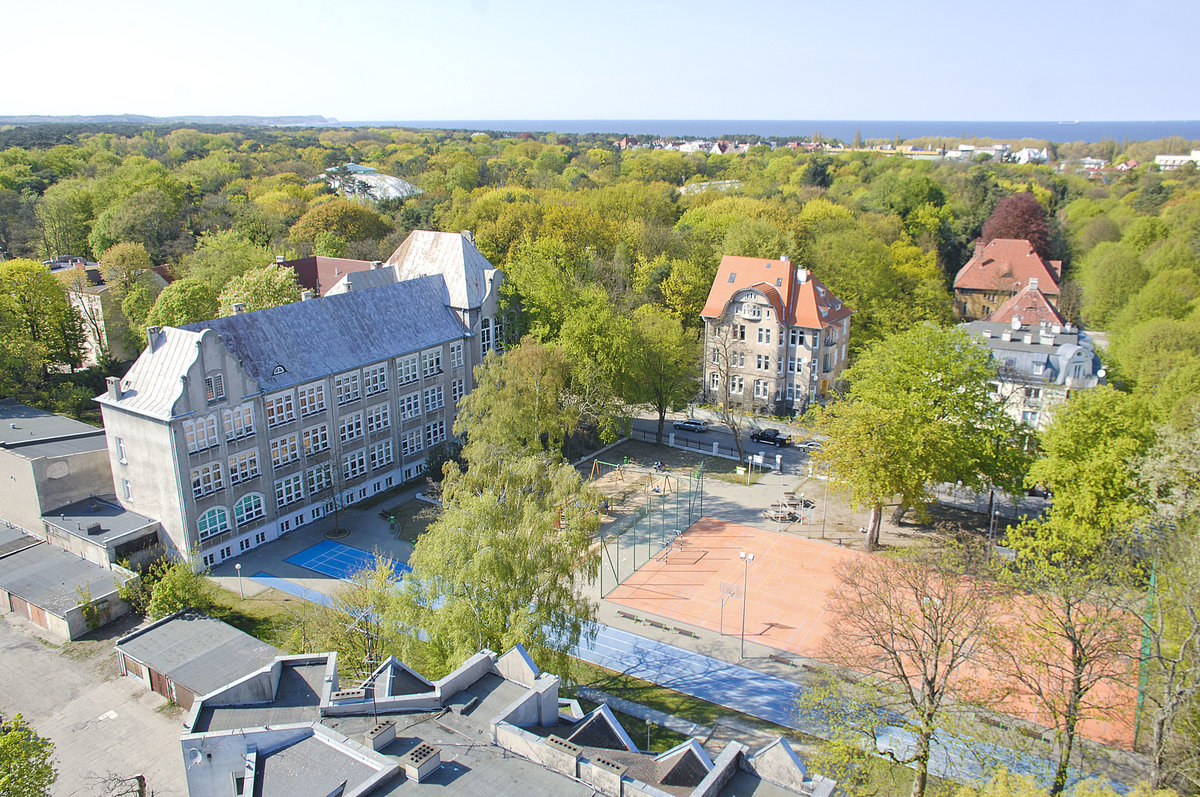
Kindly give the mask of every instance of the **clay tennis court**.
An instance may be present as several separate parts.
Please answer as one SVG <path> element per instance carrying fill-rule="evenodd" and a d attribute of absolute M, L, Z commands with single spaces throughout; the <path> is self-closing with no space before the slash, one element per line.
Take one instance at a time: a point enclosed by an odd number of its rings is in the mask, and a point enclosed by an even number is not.
<path fill-rule="evenodd" d="M 831 631 L 825 606 L 837 583 L 835 572 L 838 563 L 870 554 L 822 542 L 703 517 L 677 539 L 670 549 L 664 550 L 608 594 L 607 599 L 630 609 L 738 637 L 741 631 L 743 566 L 739 551 L 755 554 L 746 578 L 746 639 L 805 657 L 819 659 L 823 642 Z M 1092 718 L 1081 723 L 1080 732 L 1091 739 L 1130 748 L 1132 741 L 1132 717 L 1106 719 Z M 1038 718 L 1029 699 L 1014 694 L 1006 700 L 1006 712 L 1037 722 Z M 1133 689 L 1099 686 L 1095 697 L 1114 703 L 1133 704 Z M 987 678 L 987 666 L 971 667 L 973 676 Z M 1127 701 L 1119 698 L 1120 690 L 1128 693 Z M 1136 637 L 1131 642 L 1131 651 L 1136 651 Z M 722 613 L 722 596 L 728 596 Z"/>
<path fill-rule="evenodd" d="M 741 632 L 743 565 L 738 553 L 742 551 L 755 554 L 754 562 L 748 567 L 745 638 L 806 657 L 816 657 L 828 629 L 823 615 L 828 593 L 837 585 L 834 570 L 838 563 L 864 553 L 825 543 L 703 517 L 680 537 L 671 548 L 655 557 L 607 595 L 608 600 L 638 611 L 648 612 L 735 636 Z M 738 592 L 726 601 L 722 619 L 722 583 Z"/>

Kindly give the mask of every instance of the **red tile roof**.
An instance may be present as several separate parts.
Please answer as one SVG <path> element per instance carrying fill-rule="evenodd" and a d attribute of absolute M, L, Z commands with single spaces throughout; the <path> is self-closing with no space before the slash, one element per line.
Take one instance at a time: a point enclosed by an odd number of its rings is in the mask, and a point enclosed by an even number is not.
<path fill-rule="evenodd" d="M 958 273 L 954 282 L 954 289 L 1014 292 L 1029 284 L 1031 278 L 1038 279 L 1041 292 L 1048 295 L 1059 295 L 1058 283 L 1061 273 L 1061 261 L 1044 261 L 1034 250 L 1031 244 L 1023 239 L 995 239 L 984 246 L 977 241 L 974 255 Z"/>
<path fill-rule="evenodd" d="M 322 297 L 339 281 L 347 274 L 370 270 L 372 266 L 372 261 L 316 256 L 310 256 L 284 262 L 283 264 L 295 270 L 298 282 L 302 288 L 312 290 Z"/>
<path fill-rule="evenodd" d="M 990 322 L 1011 323 L 1014 317 L 1019 318 L 1021 324 L 1027 326 L 1038 326 L 1043 322 L 1053 325 L 1065 325 L 1066 323 L 1039 288 L 1040 280 L 1037 285 L 1027 286 L 1010 298 L 998 308 L 981 320 Z"/>
<path fill-rule="evenodd" d="M 786 325 L 817 329 L 830 325 L 852 315 L 855 311 L 848 307 L 806 269 L 796 267 L 790 261 L 725 255 L 722 260 L 701 316 L 707 318 L 716 318 L 724 312 L 730 300 L 740 291 L 751 288 L 764 295 Z"/>

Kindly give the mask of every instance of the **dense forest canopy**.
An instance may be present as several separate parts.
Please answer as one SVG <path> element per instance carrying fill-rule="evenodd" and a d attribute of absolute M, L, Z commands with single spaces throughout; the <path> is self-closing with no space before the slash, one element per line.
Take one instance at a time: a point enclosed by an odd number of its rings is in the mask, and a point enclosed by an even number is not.
<path fill-rule="evenodd" d="M 1065 263 L 1064 310 L 1072 320 L 1110 332 L 1106 363 L 1121 385 L 1141 391 L 1158 418 L 1185 417 L 1188 400 L 1200 385 L 1200 321 L 1194 301 L 1200 293 L 1200 187 L 1193 167 L 1163 173 L 1148 165 L 1095 178 L 1038 165 L 912 160 L 882 151 L 840 153 L 755 143 L 745 153 L 722 155 L 616 147 L 608 137 L 362 128 L 155 128 L 51 125 L 0 130 L 0 256 L 15 262 L 75 254 L 104 263 L 134 245 L 184 283 L 161 293 L 133 281 L 121 303 L 134 345 L 145 322 L 182 323 L 215 312 L 268 277 L 243 278 L 283 256 L 317 254 L 367 259 L 385 259 L 412 229 L 471 230 L 481 251 L 508 274 L 511 295 L 520 299 L 521 327 L 545 342 L 561 342 L 564 322 L 578 309 L 604 307 L 620 319 L 646 304 L 693 330 L 721 254 L 788 257 L 806 266 L 856 310 L 853 350 L 925 320 L 952 322 L 950 284 L 1000 202 L 1013 197 L 1046 213 L 1038 249 Z M 0 363 L 40 357 L 41 368 L 0 377 L 0 391 L 13 393 L 76 363 L 75 332 L 65 321 L 51 331 L 30 323 L 20 288 L 0 296 L 0 327 L 29 330 L 34 339 L 7 336 Z M 342 199 L 328 184 L 325 171 L 353 161 L 416 184 L 424 193 L 404 200 Z M 1200 145 L 1182 141 L 1057 145 L 1058 155 L 1102 154 L 1117 161 Z M 15 287 L 30 276 L 17 269 L 2 284 Z M 292 289 L 282 284 L 266 294 L 289 297 Z"/>

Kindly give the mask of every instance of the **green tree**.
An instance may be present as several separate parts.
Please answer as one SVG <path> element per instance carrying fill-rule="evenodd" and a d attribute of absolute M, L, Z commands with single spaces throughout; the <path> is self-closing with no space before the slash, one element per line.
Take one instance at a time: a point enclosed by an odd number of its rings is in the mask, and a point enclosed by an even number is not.
<path fill-rule="evenodd" d="M 1048 545 L 1076 551 L 1077 556 L 1096 549 L 1107 536 L 1126 529 L 1146 512 L 1135 464 L 1148 450 L 1153 438 L 1150 422 L 1139 401 L 1107 385 L 1091 390 L 1074 392 L 1065 406 L 1058 409 L 1050 425 L 1042 434 L 1042 457 L 1030 466 L 1028 484 L 1049 487 L 1054 495 L 1054 524 L 1040 530 L 1056 534 L 1053 538 L 1034 542 L 1022 534 L 1012 535 L 1009 543 L 1017 545 Z"/>
<path fill-rule="evenodd" d="M 138 282 L 138 277 L 153 265 L 150 255 L 142 244 L 123 242 L 114 245 L 105 250 L 100 259 L 100 271 L 105 282 L 118 297 L 123 297 L 129 293 Z"/>
<path fill-rule="evenodd" d="M 9 720 L 0 720 L 0 793 L 9 797 L 46 797 L 57 778 L 57 769 L 53 759 L 54 743 L 38 736 L 24 720 L 19 713 Z"/>
<path fill-rule="evenodd" d="M 584 484 L 577 470 L 554 454 L 536 452 L 513 454 L 472 441 L 468 445 L 468 467 L 465 473 L 451 462 L 443 486 L 443 514 L 420 536 L 409 562 L 413 569 L 397 602 L 395 618 L 404 628 L 424 630 L 424 640 L 413 634 L 401 640 L 406 660 L 426 672 L 445 673 L 482 648 L 503 652 L 520 642 L 544 668 L 569 678 L 570 651 L 591 629 L 597 606 L 580 592 L 581 579 L 595 578 L 600 560 L 590 544 L 599 524 L 599 497 Z"/>
<path fill-rule="evenodd" d="M 131 330 L 131 335 L 135 337 L 138 349 L 146 346 L 145 326 L 171 326 L 176 327 L 207 320 L 217 317 L 218 303 L 216 296 L 208 285 L 196 279 L 188 278 L 175 281 L 162 290 L 145 318 L 144 326 Z"/>
<path fill-rule="evenodd" d="M 266 267 L 251 269 L 232 279 L 226 284 L 218 299 L 218 315 L 224 317 L 234 314 L 234 304 L 242 304 L 245 312 L 270 308 L 301 300 L 300 287 L 296 279 L 296 272 L 291 268 L 277 264 L 271 264 Z"/>
<path fill-rule="evenodd" d="M 578 408 L 571 404 L 567 393 L 572 371 L 561 349 L 540 344 L 527 336 L 519 345 L 500 354 L 492 353 L 475 369 L 476 388 L 460 400 L 454 426 L 455 435 L 466 438 L 468 449 L 477 445 L 481 450 L 509 455 L 560 451 L 564 441 L 577 427 L 580 415 Z M 468 462 L 473 459 L 468 451 Z"/>
<path fill-rule="evenodd" d="M 182 560 L 161 560 L 152 579 L 151 595 L 146 607 L 146 613 L 152 619 L 158 619 L 189 607 L 204 611 L 212 605 L 212 587 L 203 573 L 193 569 L 190 564 Z"/>
<path fill-rule="evenodd" d="M 662 313 L 658 308 L 647 305 L 636 310 L 633 320 L 633 344 L 635 355 L 632 365 L 630 384 L 633 389 L 630 403 L 647 406 L 658 414 L 657 441 L 661 443 L 666 412 L 679 410 L 698 395 L 701 369 L 701 347 L 697 335 L 686 330 L 678 320 Z"/>
<path fill-rule="evenodd" d="M 390 231 L 390 226 L 382 216 L 370 208 L 352 201 L 338 198 L 318 205 L 307 212 L 292 226 L 290 233 L 294 241 L 313 243 L 321 232 L 332 233 L 347 241 L 384 238 Z"/>
<path fill-rule="evenodd" d="M 1022 467 L 1021 436 L 1015 424 L 989 394 L 989 381 L 995 375 L 995 365 L 987 349 L 958 328 L 944 329 L 927 323 L 868 346 L 844 375 L 850 387 L 845 398 L 813 413 L 817 431 L 828 436 L 828 442 L 815 458 L 827 469 L 833 484 L 847 496 L 854 507 L 870 507 L 867 548 L 876 548 L 884 504 L 899 495 L 897 521 L 907 507 L 924 507 L 935 484 L 961 481 L 970 487 L 997 486 L 1013 495 Z"/>
<path fill-rule="evenodd" d="M 40 346 L 48 363 L 71 368 L 78 367 L 82 360 L 84 336 L 83 321 L 78 312 L 69 304 L 64 286 L 40 263 L 30 260 L 18 259 L 0 263 L 0 293 L 11 297 L 17 312 L 17 319 L 30 340 Z"/>

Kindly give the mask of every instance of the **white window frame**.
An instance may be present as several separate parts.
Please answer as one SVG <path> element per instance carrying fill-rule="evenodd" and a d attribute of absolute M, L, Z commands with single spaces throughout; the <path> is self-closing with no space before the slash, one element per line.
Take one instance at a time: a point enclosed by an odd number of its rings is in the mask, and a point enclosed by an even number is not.
<path fill-rule="evenodd" d="M 367 409 L 365 419 L 366 429 L 368 433 L 374 433 L 391 427 L 390 412 L 390 406 L 385 403 L 372 406 Z"/>
<path fill-rule="evenodd" d="M 440 347 L 423 350 L 420 355 L 421 359 L 421 373 L 424 378 L 429 378 L 442 373 L 441 361 L 442 351 Z"/>
<path fill-rule="evenodd" d="M 247 481 L 260 475 L 260 471 L 258 459 L 258 448 L 254 448 L 228 456 L 228 462 L 230 484 L 236 484 Z"/>
<path fill-rule="evenodd" d="M 229 519 L 229 514 L 224 506 L 209 508 L 197 518 L 197 533 L 200 541 L 222 534 L 230 530 Z M 213 521 L 205 521 L 209 518 L 219 519 L 213 527 Z"/>
<path fill-rule="evenodd" d="M 407 384 L 419 380 L 419 355 L 415 353 L 396 358 L 397 380 L 398 385 Z"/>
<path fill-rule="evenodd" d="M 302 500 L 304 496 L 303 473 L 295 473 L 275 481 L 275 494 L 277 502 L 277 507 L 284 507 Z"/>
<path fill-rule="evenodd" d="M 323 382 L 317 382 L 300 387 L 298 391 L 299 395 L 299 405 L 301 417 L 307 417 L 326 410 L 325 386 Z"/>
<path fill-rule="evenodd" d="M 425 429 L 425 438 L 426 448 L 436 444 L 446 439 L 445 424 L 444 420 L 439 420 L 426 424 Z"/>
<path fill-rule="evenodd" d="M 241 496 L 233 507 L 234 520 L 238 527 L 262 518 L 266 516 L 264 496 L 260 493 L 254 492 Z M 239 511 L 245 504 L 251 507 L 249 513 Z"/>
<path fill-rule="evenodd" d="M 360 372 L 356 370 L 334 376 L 335 397 L 339 407 L 357 400 L 361 397 L 361 379 Z"/>
<path fill-rule="evenodd" d="M 464 363 L 463 354 L 463 344 L 461 343 L 450 344 L 449 350 L 450 356 L 451 367 L 455 369 L 462 367 Z"/>
<path fill-rule="evenodd" d="M 333 482 L 332 475 L 332 463 L 326 462 L 309 469 L 306 473 L 306 481 L 310 497 L 332 486 Z"/>
<path fill-rule="evenodd" d="M 217 433 L 216 415 L 209 415 L 183 421 L 186 446 L 189 453 L 197 453 L 219 445 L 219 439 Z"/>
<path fill-rule="evenodd" d="M 393 461 L 393 447 L 391 439 L 384 440 L 370 446 L 369 453 L 370 466 L 372 470 L 378 469 L 390 465 Z"/>
<path fill-rule="evenodd" d="M 292 433 L 270 441 L 270 452 L 272 464 L 275 468 L 286 466 L 300 458 L 299 433 Z"/>
<path fill-rule="evenodd" d="M 356 479 L 367 473 L 366 449 L 358 449 L 342 456 L 342 465 L 343 477 L 347 480 L 351 480 Z"/>
<path fill-rule="evenodd" d="M 425 389 L 424 394 L 424 405 L 426 414 L 432 413 L 445 407 L 444 394 L 444 388 L 440 385 L 429 388 Z"/>
<path fill-rule="evenodd" d="M 223 411 L 224 428 L 227 442 L 251 436 L 255 433 L 253 410 L 253 404 L 242 404 L 232 409 Z"/>
<path fill-rule="evenodd" d="M 400 437 L 402 455 L 406 457 L 412 456 L 423 450 L 422 437 L 423 431 L 421 428 L 417 428 L 403 433 Z"/>
<path fill-rule="evenodd" d="M 274 428 L 295 420 L 295 405 L 292 391 L 289 391 L 268 396 L 264 400 L 265 413 L 267 418 L 268 428 Z"/>
<path fill-rule="evenodd" d="M 305 428 L 302 432 L 301 442 L 304 455 L 311 456 L 329 449 L 330 445 L 328 429 L 328 423 L 321 423 Z"/>
<path fill-rule="evenodd" d="M 365 395 L 370 396 L 377 395 L 388 390 L 387 369 L 386 363 L 380 363 L 364 368 L 363 377 L 363 385 Z"/>
<path fill-rule="evenodd" d="M 401 397 L 399 400 L 400 413 L 401 419 L 405 421 L 415 419 L 420 417 L 422 413 L 421 393 L 414 392 Z"/>
<path fill-rule="evenodd" d="M 364 433 L 363 418 L 363 413 L 361 410 L 346 415 L 341 418 L 339 422 L 339 438 L 340 442 L 345 443 L 353 441 L 362 437 Z"/>

